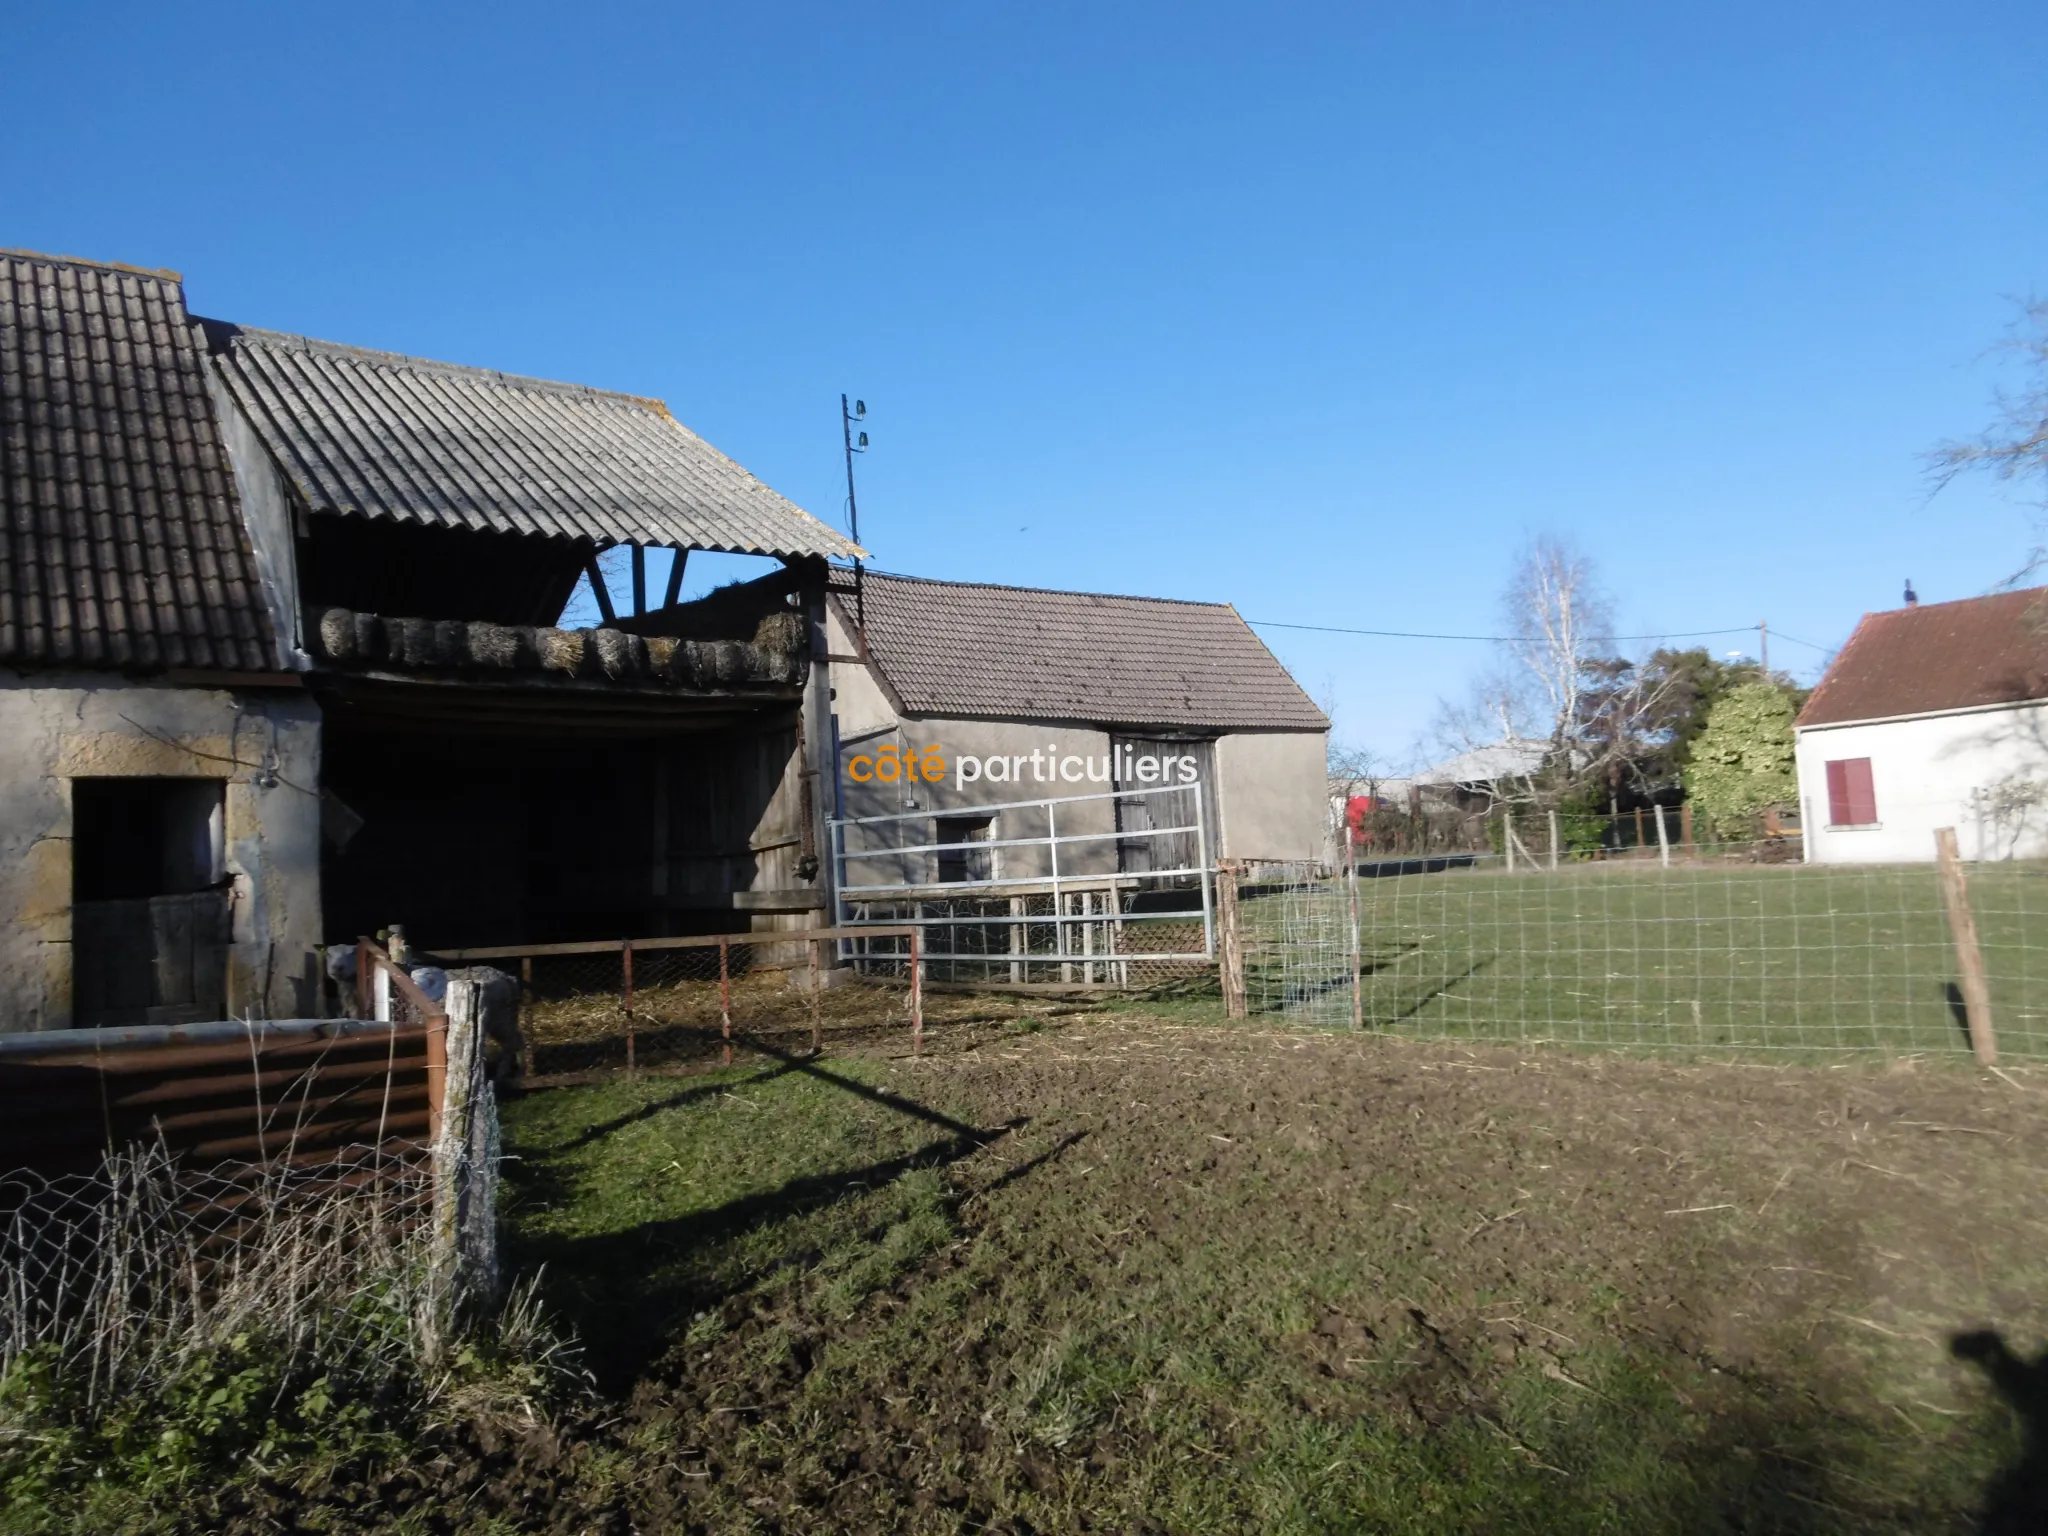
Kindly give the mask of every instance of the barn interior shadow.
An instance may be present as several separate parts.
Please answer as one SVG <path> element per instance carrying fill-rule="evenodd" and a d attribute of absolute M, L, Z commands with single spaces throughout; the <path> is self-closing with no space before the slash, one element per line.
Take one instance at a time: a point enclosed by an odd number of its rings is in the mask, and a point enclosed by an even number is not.
<path fill-rule="evenodd" d="M 2007 1536 L 2048 1531 L 2048 1349 L 2030 1361 L 2014 1352 L 1997 1331 L 1984 1330 L 1954 1335 L 1950 1347 L 1955 1356 L 1976 1363 L 2020 1421 L 2024 1441 L 2018 1459 L 2002 1471 L 1987 1491 L 1980 1529 L 1984 1536 Z"/>

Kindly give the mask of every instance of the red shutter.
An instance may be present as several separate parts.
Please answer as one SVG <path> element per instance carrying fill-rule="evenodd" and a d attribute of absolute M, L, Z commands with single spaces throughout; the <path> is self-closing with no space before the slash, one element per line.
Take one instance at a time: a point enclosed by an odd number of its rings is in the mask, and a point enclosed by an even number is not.
<path fill-rule="evenodd" d="M 1876 824 L 1877 818 L 1871 762 L 1868 758 L 1827 761 L 1826 766 L 1829 805 L 1829 825 L 1834 826 L 1859 826 Z"/>
<path fill-rule="evenodd" d="M 1853 823 L 1857 825 L 1873 825 L 1878 821 L 1871 762 L 1868 758 L 1848 760 L 1844 763 Z"/>

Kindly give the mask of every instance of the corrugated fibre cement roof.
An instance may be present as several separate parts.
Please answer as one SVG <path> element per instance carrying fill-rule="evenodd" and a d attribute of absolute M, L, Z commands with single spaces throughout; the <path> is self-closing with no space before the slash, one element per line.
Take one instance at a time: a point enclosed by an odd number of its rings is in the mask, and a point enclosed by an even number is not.
<path fill-rule="evenodd" d="M 659 400 L 408 357 L 209 321 L 206 329 L 230 388 L 308 509 L 441 527 L 778 556 L 856 556 L 857 547 L 679 423 Z"/>

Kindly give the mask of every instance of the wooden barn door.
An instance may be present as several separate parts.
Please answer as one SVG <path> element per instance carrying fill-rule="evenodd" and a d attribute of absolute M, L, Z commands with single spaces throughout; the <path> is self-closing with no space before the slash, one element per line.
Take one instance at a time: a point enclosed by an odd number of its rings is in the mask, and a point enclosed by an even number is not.
<path fill-rule="evenodd" d="M 1193 827 L 1199 818 L 1205 833 L 1209 857 L 1213 862 L 1216 840 L 1214 742 L 1154 737 L 1114 736 L 1111 743 L 1117 770 L 1116 828 L 1119 834 L 1141 834 L 1168 827 Z M 1200 867 L 1203 842 L 1193 830 L 1153 836 L 1119 836 L 1118 863 L 1121 873 L 1140 873 Z M 1139 757 L 1161 758 L 1194 756 L 1197 763 L 1197 783 L 1172 793 L 1136 795 L 1129 792 L 1161 788 L 1132 776 L 1132 763 Z"/>

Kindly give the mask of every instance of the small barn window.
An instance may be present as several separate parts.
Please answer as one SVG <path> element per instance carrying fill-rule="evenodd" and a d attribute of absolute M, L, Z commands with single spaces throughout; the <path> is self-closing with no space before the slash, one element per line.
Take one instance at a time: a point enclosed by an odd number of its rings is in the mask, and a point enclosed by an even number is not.
<path fill-rule="evenodd" d="M 994 879 L 993 849 L 980 850 L 962 846 L 943 847 L 936 853 L 938 883 L 958 883 Z M 935 817 L 934 842 L 941 845 L 954 845 L 988 843 L 992 839 L 994 820 L 992 816 Z"/>
<path fill-rule="evenodd" d="M 1878 822 L 1871 763 L 1869 757 L 1827 761 L 1826 767 L 1830 825 L 1834 827 L 1873 826 Z"/>

